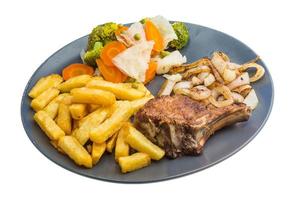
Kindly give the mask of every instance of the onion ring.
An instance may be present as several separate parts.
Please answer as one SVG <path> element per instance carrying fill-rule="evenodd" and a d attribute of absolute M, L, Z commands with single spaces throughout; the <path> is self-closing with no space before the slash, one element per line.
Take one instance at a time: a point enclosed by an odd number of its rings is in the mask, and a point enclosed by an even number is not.
<path fill-rule="evenodd" d="M 178 89 L 174 92 L 177 94 L 182 94 L 188 96 L 193 99 L 196 100 L 200 101 L 201 100 L 207 99 L 209 96 L 210 98 L 211 92 L 207 87 L 203 86 L 196 86 L 190 89 Z"/>
<path fill-rule="evenodd" d="M 250 82 L 255 82 L 261 78 L 262 78 L 265 72 L 264 68 L 260 65 L 256 63 L 248 63 L 241 65 L 241 66 L 238 70 L 242 72 L 246 71 L 249 68 L 256 68 L 256 72 L 254 76 L 250 77 Z"/>
<path fill-rule="evenodd" d="M 203 72 L 210 72 L 211 70 L 208 66 L 204 65 L 200 66 L 199 66 L 188 70 L 183 73 L 182 76 L 185 79 L 187 79 L 194 75 L 199 74 Z"/>
<path fill-rule="evenodd" d="M 217 101 L 215 97 L 212 94 L 209 98 L 210 103 L 217 107 L 224 107 L 230 105 L 234 103 L 233 98 L 231 92 L 229 88 L 223 85 L 224 86 L 216 87 L 214 90 L 218 92 L 220 94 L 224 96 L 225 100 L 221 101 Z"/>

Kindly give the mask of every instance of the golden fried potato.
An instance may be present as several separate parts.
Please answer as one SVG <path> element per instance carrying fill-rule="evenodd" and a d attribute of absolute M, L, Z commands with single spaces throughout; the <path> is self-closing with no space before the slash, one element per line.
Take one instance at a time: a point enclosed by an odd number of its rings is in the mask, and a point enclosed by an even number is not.
<path fill-rule="evenodd" d="M 64 136 L 60 138 L 58 142 L 58 146 L 73 160 L 76 164 L 86 166 L 84 167 L 91 168 L 92 166 L 92 159 L 90 155 L 86 150 L 77 140 L 77 139 L 72 136 Z"/>
<path fill-rule="evenodd" d="M 129 132 L 129 123 L 125 123 L 123 127 L 120 130 L 118 134 L 118 135 L 115 148 L 115 159 L 118 163 L 118 159 L 119 157 L 128 156 L 129 154 L 129 145 L 125 142 L 125 138 L 126 138 Z"/>
<path fill-rule="evenodd" d="M 94 142 L 98 143 L 102 143 L 104 142 L 120 129 L 126 121 L 130 118 L 134 111 L 129 101 L 119 101 L 117 103 L 116 101 L 117 107 L 115 111 L 114 111 L 112 115 L 101 124 L 97 127 L 92 129 L 90 133 L 90 139 Z"/>
<path fill-rule="evenodd" d="M 92 149 L 92 154 L 91 152 L 92 160 L 94 165 L 99 161 L 101 157 L 104 153 L 106 148 L 106 144 L 105 142 L 100 144 L 94 143 L 93 142 Z"/>
<path fill-rule="evenodd" d="M 64 94 L 69 94 L 65 96 L 60 102 L 66 104 L 67 105 L 71 105 L 73 103 L 72 99 L 73 99 L 72 95 L 70 93 L 66 93 Z"/>
<path fill-rule="evenodd" d="M 56 120 L 56 122 L 61 129 L 68 135 L 72 134 L 71 133 L 72 127 L 72 120 L 68 105 L 64 104 L 65 103 L 60 103 L 59 106 L 58 112 L 58 116 Z"/>
<path fill-rule="evenodd" d="M 116 110 L 117 106 L 116 102 L 115 104 L 109 105 L 111 106 L 101 107 L 99 108 L 89 114 L 80 120 L 79 121 L 79 126 L 80 126 L 86 121 L 91 119 L 95 117 L 95 113 L 94 115 L 95 112 L 99 112 L 98 110 L 102 109 L 106 109 L 106 112 L 108 112 L 107 116 L 106 117 L 106 118 L 110 117 L 112 113 Z"/>
<path fill-rule="evenodd" d="M 93 104 L 87 104 L 88 110 L 89 114 L 90 113 L 96 110 L 101 107 L 101 105 Z"/>
<path fill-rule="evenodd" d="M 91 80 L 104 80 L 104 78 L 100 76 L 93 76 Z"/>
<path fill-rule="evenodd" d="M 117 132 L 111 136 L 108 140 L 106 145 L 106 149 L 109 153 L 113 153 L 112 152 L 115 146 L 118 134 L 118 132 Z"/>
<path fill-rule="evenodd" d="M 146 153 L 154 160 L 159 160 L 164 156 L 165 152 L 161 148 L 154 144 L 149 140 L 140 132 L 132 126 L 129 126 L 129 133 L 125 140 L 131 147 L 140 152 Z"/>
<path fill-rule="evenodd" d="M 34 115 L 34 119 L 40 127 L 51 140 L 57 140 L 61 137 L 65 135 L 65 133 L 55 122 L 45 111 L 39 111 Z"/>
<path fill-rule="evenodd" d="M 86 86 L 86 87 L 104 90 L 112 92 L 118 99 L 127 100 L 133 100 L 141 98 L 145 96 L 145 92 L 132 88 L 127 87 L 127 86 L 122 83 L 113 83 L 108 81 L 102 80 L 91 80 Z"/>
<path fill-rule="evenodd" d="M 69 108 L 72 118 L 78 120 L 82 119 L 83 117 L 87 115 L 88 111 L 87 113 L 87 105 L 85 104 L 73 104 L 69 106 Z"/>
<path fill-rule="evenodd" d="M 32 98 L 36 98 L 38 96 L 43 92 L 48 89 L 53 87 L 57 87 L 63 80 L 61 76 L 57 74 L 51 74 L 51 75 L 44 77 L 38 80 L 34 87 L 31 89 L 28 95 Z"/>
<path fill-rule="evenodd" d="M 90 131 L 94 128 L 98 126 L 100 124 L 107 118 L 111 111 L 110 109 L 112 109 L 109 107 L 105 107 L 97 110 L 87 116 L 88 117 L 85 121 L 81 122 L 80 120 L 80 126 L 77 131 L 76 131 L 74 136 L 75 136 L 78 141 L 83 145 L 89 140 L 90 136 Z"/>
<path fill-rule="evenodd" d="M 79 75 L 81 76 L 76 76 L 69 79 L 59 85 L 58 84 L 58 89 L 62 92 L 71 92 L 69 91 L 75 88 L 79 88 L 83 87 L 91 80 L 91 76 L 89 75 Z"/>
<path fill-rule="evenodd" d="M 85 88 L 77 88 L 71 90 L 71 94 L 73 97 L 73 99 L 72 99 L 74 103 L 78 103 L 97 104 L 107 106 L 114 104 L 116 100 L 115 96 L 113 93 L 106 91 L 97 89 Z"/>
<path fill-rule="evenodd" d="M 77 120 L 73 119 L 72 122 L 72 131 L 78 128 L 79 128 L 79 120 Z"/>
<path fill-rule="evenodd" d="M 58 141 L 54 140 L 51 140 L 50 142 L 53 147 L 57 149 L 57 151 L 58 151 L 63 154 L 65 154 L 65 153 L 58 145 Z"/>
<path fill-rule="evenodd" d="M 58 95 L 60 91 L 58 89 L 54 88 L 50 88 L 43 92 L 34 99 L 31 102 L 31 106 L 36 112 L 43 109 L 49 103 Z"/>
<path fill-rule="evenodd" d="M 54 98 L 43 110 L 53 119 L 55 118 L 58 112 L 59 104 L 62 99 L 66 97 L 65 96 L 69 95 L 68 93 L 64 93 L 62 94 L 61 94 Z"/>
<path fill-rule="evenodd" d="M 152 98 L 154 97 L 151 93 L 146 87 L 143 83 L 137 82 L 133 82 L 135 83 L 130 83 L 132 88 L 134 88 L 144 93 L 145 93 L 145 97 L 152 97 Z"/>
<path fill-rule="evenodd" d="M 122 173 L 125 173 L 133 171 L 147 166 L 150 165 L 151 162 L 149 154 L 143 153 L 138 152 L 140 153 L 135 153 L 129 156 L 120 157 L 118 158 L 118 162 L 121 168 Z"/>
<path fill-rule="evenodd" d="M 144 97 L 140 99 L 134 100 L 130 102 L 132 107 L 133 107 L 134 111 L 134 113 L 135 113 L 147 103 L 150 99 L 154 98 L 155 97 L 147 96 L 149 97 Z"/>

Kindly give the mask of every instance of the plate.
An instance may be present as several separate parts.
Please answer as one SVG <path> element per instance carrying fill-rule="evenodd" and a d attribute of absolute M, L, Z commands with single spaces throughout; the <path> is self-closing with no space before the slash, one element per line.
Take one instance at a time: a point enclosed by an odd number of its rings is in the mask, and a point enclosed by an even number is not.
<path fill-rule="evenodd" d="M 80 57 L 80 51 L 86 47 L 88 35 L 71 42 L 48 58 L 35 72 L 30 79 L 24 91 L 21 106 L 21 115 L 24 128 L 31 141 L 40 152 L 52 161 L 66 169 L 81 175 L 93 178 L 107 181 L 129 183 L 139 183 L 152 182 L 166 180 L 190 174 L 205 169 L 218 163 L 236 153 L 252 140 L 262 128 L 266 122 L 270 114 L 273 102 L 273 85 L 271 77 L 268 70 L 262 61 L 258 61 L 265 69 L 265 76 L 256 83 L 252 84 L 256 92 L 260 102 L 258 106 L 254 111 L 249 121 L 230 126 L 219 131 L 209 139 L 205 146 L 202 155 L 196 157 L 186 156 L 173 160 L 165 158 L 158 162 L 154 162 L 148 167 L 126 174 L 122 174 L 112 155 L 105 155 L 97 165 L 91 169 L 86 169 L 78 166 L 66 156 L 60 153 L 50 144 L 49 140 L 33 120 L 33 111 L 30 107 L 31 100 L 27 94 L 39 78 L 54 73 L 60 73 L 63 67 L 76 62 L 81 62 Z M 190 33 L 190 41 L 188 45 L 180 51 L 187 57 L 189 63 L 203 57 L 211 55 L 213 51 L 223 51 L 230 57 L 233 62 L 239 63 L 243 63 L 257 57 L 256 53 L 247 46 L 238 40 L 224 33 L 202 26 L 186 23 Z M 157 76 L 148 86 L 149 90 L 155 95 L 163 82 L 163 77 Z"/>

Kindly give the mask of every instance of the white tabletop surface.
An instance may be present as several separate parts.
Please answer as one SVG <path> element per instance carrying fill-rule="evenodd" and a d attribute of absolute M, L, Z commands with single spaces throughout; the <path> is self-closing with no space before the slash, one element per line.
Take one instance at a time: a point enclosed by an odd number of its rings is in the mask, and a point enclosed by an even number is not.
<path fill-rule="evenodd" d="M 193 1 L 177 0 L 173 1 L 153 0 L 127 0 L 61 1 L 57 0 L 43 1 L 34 1 L 30 0 L 20 1 L 10 0 L 0 2 L 0 49 L 1 53 L 0 74 L 0 161 L 0 199 L 118 199 L 194 199 L 290 199 L 289 191 L 290 167 L 289 163 L 290 153 L 289 147 L 290 135 L 289 125 L 290 97 L 290 66 L 289 62 L 290 54 L 289 7 L 286 1 L 254 1 L 250 0 L 236 1 L 209 1 L 205 0 Z M 122 23 L 131 22 L 147 16 L 154 16 L 160 14 L 169 19 L 189 22 L 206 26 L 225 32 L 239 39 L 248 45 L 259 54 L 270 70 L 275 84 L 275 100 L 272 113 L 266 125 L 254 140 L 241 151 L 228 159 L 215 166 L 192 175 L 168 181 L 149 184 L 118 184 L 98 181 L 75 174 L 60 167 L 43 156 L 30 142 L 23 129 L 20 117 L 20 104 L 21 96 L 25 86 L 31 75 L 46 58 L 60 48 L 73 40 L 89 33 L 93 26 L 104 22 L 111 21 Z"/>

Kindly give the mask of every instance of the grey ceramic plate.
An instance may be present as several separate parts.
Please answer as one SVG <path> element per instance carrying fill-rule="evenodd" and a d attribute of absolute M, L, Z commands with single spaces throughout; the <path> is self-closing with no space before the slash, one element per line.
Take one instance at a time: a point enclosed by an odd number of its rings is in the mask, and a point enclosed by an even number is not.
<path fill-rule="evenodd" d="M 263 78 L 253 85 L 259 98 L 260 102 L 249 121 L 245 123 L 241 123 L 222 129 L 209 139 L 205 147 L 203 154 L 197 157 L 185 156 L 174 160 L 164 159 L 158 162 L 153 162 L 149 167 L 127 174 L 122 174 L 112 155 L 105 155 L 97 165 L 91 169 L 82 168 L 73 163 L 69 158 L 59 153 L 53 148 L 48 139 L 33 120 L 33 112 L 29 105 L 31 100 L 28 98 L 27 94 L 39 78 L 54 73 L 61 73 L 62 68 L 69 64 L 81 61 L 79 55 L 81 50 L 86 47 L 87 35 L 72 42 L 61 49 L 51 56 L 38 68 L 29 81 L 26 87 L 22 98 L 21 113 L 23 125 L 28 136 L 37 149 L 41 152 L 48 158 L 57 164 L 73 172 L 89 177 L 97 179 L 116 182 L 133 183 L 139 183 L 159 181 L 175 178 L 193 173 L 211 166 L 229 157 L 241 149 L 255 137 L 264 125 L 270 113 L 273 102 L 273 85 L 270 74 L 263 62 L 258 63 L 265 67 L 266 72 Z M 205 56 L 210 56 L 212 52 L 217 50 L 226 52 L 234 62 L 243 63 L 257 56 L 250 48 L 233 37 L 212 29 L 192 24 L 187 23 L 190 33 L 190 43 L 182 50 L 182 54 L 186 55 L 189 62 L 193 61 Z M 162 77 L 157 77 L 147 86 L 153 94 L 157 93 L 163 81 Z"/>

